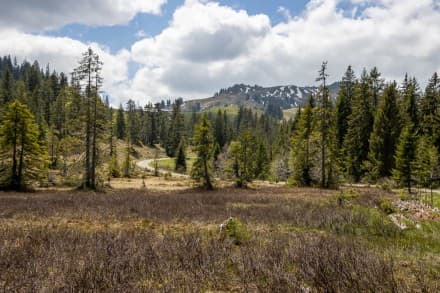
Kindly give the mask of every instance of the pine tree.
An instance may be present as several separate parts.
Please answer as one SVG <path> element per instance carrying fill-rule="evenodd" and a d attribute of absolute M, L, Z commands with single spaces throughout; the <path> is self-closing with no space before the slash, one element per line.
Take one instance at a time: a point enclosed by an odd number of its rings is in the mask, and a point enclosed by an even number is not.
<path fill-rule="evenodd" d="M 102 83 L 101 71 L 102 69 L 102 63 L 98 55 L 90 48 L 83 55 L 78 67 L 74 69 L 73 76 L 73 82 L 83 89 L 84 93 L 86 112 L 86 131 L 85 135 L 86 139 L 85 146 L 85 173 L 83 186 L 87 188 L 96 189 L 96 173 L 97 161 L 98 115 L 98 103 L 102 101 L 99 98 L 99 94 Z"/>
<path fill-rule="evenodd" d="M 214 139 L 212 134 L 211 125 L 206 116 L 207 115 L 203 115 L 200 123 L 196 125 L 193 140 L 194 147 L 197 157 L 193 165 L 191 172 L 191 177 L 196 180 L 202 183 L 203 187 L 211 191 L 213 188 L 211 176 L 212 151 L 214 144 Z"/>
<path fill-rule="evenodd" d="M 313 158 L 316 153 L 315 149 L 312 145 L 312 137 L 315 127 L 315 123 L 312 97 L 310 97 L 299 116 L 298 127 L 293 136 L 292 141 L 292 150 L 291 154 L 292 168 L 292 177 L 296 184 L 302 186 L 311 186 L 312 182 L 312 178 L 311 171 L 313 167 Z"/>
<path fill-rule="evenodd" d="M 0 128 L 0 156 L 1 160 L 0 171 L 0 189 L 25 190 L 28 186 L 30 180 L 40 178 L 46 169 L 47 163 L 47 154 L 44 148 L 40 145 L 39 140 L 38 126 L 34 123 L 34 116 L 26 106 L 16 100 L 8 105 L 8 106 Z"/>
<path fill-rule="evenodd" d="M 172 106 L 171 120 L 166 143 L 165 148 L 167 155 L 171 157 L 174 157 L 179 144 L 182 138 L 184 129 L 184 120 L 183 116 L 181 112 L 181 102 L 177 101 Z"/>
<path fill-rule="evenodd" d="M 116 137 L 121 140 L 122 140 L 125 138 L 126 132 L 126 126 L 124 114 L 124 110 L 121 103 L 117 112 L 116 123 Z"/>
<path fill-rule="evenodd" d="M 354 94 L 355 80 L 356 78 L 351 66 L 348 66 L 345 74 L 342 79 L 341 86 L 338 95 L 336 107 L 337 123 L 337 128 L 338 148 L 341 148 L 348 130 L 348 120 L 351 113 L 351 106 Z"/>
<path fill-rule="evenodd" d="M 409 193 L 411 193 L 411 189 L 414 172 L 414 167 L 415 151 L 417 143 L 416 142 L 416 137 L 413 132 L 414 128 L 412 124 L 408 123 L 402 130 L 396 150 L 395 159 L 395 168 L 392 172 L 393 177 L 401 186 L 405 186 L 408 190 Z"/>
<path fill-rule="evenodd" d="M 214 127 L 215 133 L 215 139 L 221 149 L 225 144 L 225 136 L 224 138 L 225 132 L 225 128 L 223 115 L 221 110 L 219 109 L 217 113 L 217 114 L 215 122 L 215 129 Z"/>
<path fill-rule="evenodd" d="M 263 142 L 260 142 L 256 151 L 255 166 L 255 171 L 254 169 L 255 177 L 256 178 L 262 180 L 266 180 L 269 174 L 270 162 L 269 158 L 268 157 L 266 148 Z"/>
<path fill-rule="evenodd" d="M 431 182 L 431 178 L 438 178 L 440 175 L 440 167 L 439 154 L 436 148 L 429 137 L 423 136 L 418 139 L 415 158 L 415 176 L 419 184 L 424 187 L 430 187 Z"/>
<path fill-rule="evenodd" d="M 319 113 L 320 117 L 321 145 L 321 188 L 329 188 L 328 181 L 329 181 L 327 175 L 332 175 L 326 172 L 329 166 L 327 166 L 327 151 L 330 142 L 329 137 L 329 129 L 331 125 L 330 120 L 331 122 L 331 102 L 329 98 L 329 90 L 326 83 L 328 77 L 327 70 L 327 62 L 323 62 L 319 71 L 319 75 L 316 81 L 321 81 L 320 91 L 319 98 Z"/>
<path fill-rule="evenodd" d="M 175 159 L 175 171 L 185 173 L 187 169 L 186 160 L 185 147 L 185 143 L 183 139 L 180 142 L 176 152 Z"/>
<path fill-rule="evenodd" d="M 255 138 L 251 135 L 249 130 L 243 130 L 239 137 L 238 141 L 231 142 L 228 152 L 229 162 L 231 166 L 232 174 L 236 181 L 236 186 L 240 188 L 244 187 L 255 178 L 255 174 L 254 163 L 256 159 Z"/>
<path fill-rule="evenodd" d="M 422 99 L 420 107 L 420 123 L 421 133 L 426 136 L 430 137 L 432 141 L 437 148 L 438 151 L 440 151 L 440 106 L 439 108 L 440 100 L 440 79 L 436 72 L 430 80 L 426 88 L 425 93 Z"/>
<path fill-rule="evenodd" d="M 366 166 L 372 179 L 377 179 L 383 177 L 390 176 L 395 164 L 394 154 L 400 133 L 400 123 L 399 110 L 397 105 L 398 93 L 395 82 L 386 86 L 377 110 L 374 122 L 373 131 L 370 138 L 370 148 L 368 156 L 368 162 Z"/>
<path fill-rule="evenodd" d="M 4 105 L 5 105 L 13 100 L 15 95 L 14 92 L 15 87 L 14 86 L 14 79 L 12 74 L 8 66 L 6 66 L 6 68 L 1 76 L 0 85 L 0 103 Z"/>
<path fill-rule="evenodd" d="M 377 109 L 379 105 L 379 100 L 380 94 L 384 86 L 384 81 L 381 77 L 381 74 L 375 66 L 370 72 L 370 77 L 369 82 L 370 80 L 370 86 L 372 93 L 372 103 L 373 109 Z"/>
<path fill-rule="evenodd" d="M 358 182 L 364 174 L 363 163 L 367 158 L 369 149 L 369 141 L 371 133 L 373 129 L 373 124 L 372 95 L 369 85 L 369 78 L 365 68 L 359 81 L 355 86 L 350 116 L 348 118 L 348 130 L 343 144 L 344 154 L 344 161 L 343 165 L 348 176 L 352 178 L 356 182 Z"/>
<path fill-rule="evenodd" d="M 418 126 L 418 117 L 419 119 L 418 107 L 420 103 L 420 97 L 418 93 L 418 86 L 417 82 L 415 78 L 409 78 L 406 73 L 402 89 L 402 107 L 401 105 L 402 113 L 402 119 L 407 123 L 412 123 L 416 129 Z"/>

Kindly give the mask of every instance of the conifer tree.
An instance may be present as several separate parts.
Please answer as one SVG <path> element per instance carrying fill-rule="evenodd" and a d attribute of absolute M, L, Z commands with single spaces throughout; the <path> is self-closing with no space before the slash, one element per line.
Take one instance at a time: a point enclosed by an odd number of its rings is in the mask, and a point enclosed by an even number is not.
<path fill-rule="evenodd" d="M 370 179 L 377 179 L 382 177 L 391 176 L 391 171 L 395 165 L 395 161 L 394 156 L 396 147 L 400 133 L 400 123 L 399 110 L 397 105 L 398 93 L 395 82 L 386 86 L 381 98 L 374 122 L 373 131 L 370 138 L 370 148 L 368 156 L 368 162 L 365 167 L 369 170 Z"/>
<path fill-rule="evenodd" d="M 406 187 L 411 194 L 411 189 L 414 172 L 414 164 L 416 145 L 416 137 L 413 132 L 414 128 L 412 124 L 408 123 L 402 130 L 396 150 L 395 159 L 395 167 L 392 172 L 393 178 L 402 186 Z"/>
<path fill-rule="evenodd" d="M 126 126 L 124 114 L 124 110 L 121 103 L 117 112 L 116 123 L 116 137 L 121 140 L 122 140 L 125 138 L 126 132 Z"/>
<path fill-rule="evenodd" d="M 440 89 L 440 80 L 437 73 L 435 73 L 430 80 L 426 88 L 425 93 L 422 99 L 420 107 L 420 126 L 422 134 L 429 137 L 437 148 L 438 151 L 440 151 Z"/>
<path fill-rule="evenodd" d="M 186 160 L 185 147 L 185 143 L 183 139 L 182 139 L 179 144 L 175 157 L 175 171 L 185 173 L 187 169 Z"/>
<path fill-rule="evenodd" d="M 38 127 L 34 121 L 34 116 L 26 106 L 16 100 L 9 104 L 4 115 L 0 129 L 0 157 L 1 161 L 0 168 L 0 189 L 25 190 L 28 186 L 30 180 L 40 178 L 46 169 L 47 163 L 47 154 L 44 148 L 40 145 Z"/>
<path fill-rule="evenodd" d="M 292 176 L 296 184 L 302 186 L 311 186 L 312 182 L 312 178 L 311 171 L 314 165 L 312 159 L 316 154 L 315 148 L 312 144 L 313 137 L 312 137 L 315 127 L 315 123 L 312 97 L 311 96 L 299 115 L 298 127 L 293 136 L 292 141 L 292 150 L 291 154 L 292 166 Z"/>
<path fill-rule="evenodd" d="M 417 82 L 415 78 L 409 78 L 406 73 L 402 89 L 402 107 L 401 105 L 402 113 L 402 119 L 406 123 L 411 123 L 415 128 L 418 128 L 418 117 L 419 119 L 418 107 L 420 103 L 420 98 L 418 92 L 418 86 Z"/>
<path fill-rule="evenodd" d="M 102 63 L 98 55 L 90 48 L 83 54 L 78 67 L 74 69 L 73 76 L 73 82 L 78 85 L 79 88 L 83 89 L 84 95 L 86 112 L 85 153 L 85 168 L 84 181 L 83 185 L 87 188 L 96 189 L 96 176 L 97 158 L 98 154 L 97 150 L 98 128 L 98 103 L 101 102 L 99 96 L 100 88 L 102 84 L 101 69 L 102 71 Z"/>
<path fill-rule="evenodd" d="M 240 188 L 244 187 L 255 178 L 255 170 L 254 163 L 256 158 L 255 139 L 250 133 L 248 129 L 242 131 L 237 141 L 231 142 L 228 152 L 232 173 L 236 181 L 236 186 Z"/>
<path fill-rule="evenodd" d="M 266 180 L 269 174 L 270 162 L 267 152 L 266 148 L 263 142 L 260 141 L 260 142 L 256 151 L 255 160 L 255 168 L 254 172 L 255 174 L 255 178 L 262 180 Z"/>
<path fill-rule="evenodd" d="M 225 132 L 225 128 L 223 115 L 221 110 L 219 109 L 217 113 L 217 114 L 215 122 L 215 129 L 214 127 L 215 133 L 215 139 L 221 149 L 225 144 L 225 136 L 224 138 Z"/>
<path fill-rule="evenodd" d="M 344 168 L 348 176 L 356 182 L 360 180 L 364 173 L 362 165 L 367 158 L 369 149 L 369 140 L 373 127 L 373 123 L 372 96 L 372 92 L 369 86 L 369 77 L 365 69 L 364 69 L 359 82 L 355 86 L 350 116 L 348 118 L 348 130 L 343 144 L 344 154 Z"/>
<path fill-rule="evenodd" d="M 355 80 L 356 78 L 351 66 L 349 66 L 346 71 L 342 79 L 341 86 L 338 93 L 336 108 L 337 122 L 337 132 L 338 146 L 339 150 L 342 147 L 345 136 L 348 130 L 348 120 L 351 113 L 351 106 L 353 98 L 354 92 Z"/>
<path fill-rule="evenodd" d="M 429 137 L 423 136 L 418 139 L 415 158 L 415 176 L 419 184 L 424 187 L 430 187 L 431 182 L 431 178 L 438 178 L 440 175 L 440 167 L 439 154 L 436 148 Z"/>
<path fill-rule="evenodd" d="M 183 116 L 181 112 L 181 100 L 176 100 L 172 107 L 171 120 L 165 147 L 166 152 L 169 157 L 175 157 L 176 151 L 183 136 L 184 126 L 184 120 Z"/>
<path fill-rule="evenodd" d="M 194 133 L 193 142 L 194 148 L 197 155 L 191 171 L 191 177 L 197 181 L 201 182 L 203 187 L 209 190 L 213 189 L 212 181 L 211 177 L 212 151 L 214 144 L 214 139 L 212 134 L 211 125 L 206 116 L 207 115 L 203 115 L 200 123 L 196 125 Z"/>
<path fill-rule="evenodd" d="M 15 87 L 14 86 L 14 79 L 12 74 L 8 66 L 6 66 L 6 68 L 2 74 L 1 76 L 0 85 L 0 103 L 4 105 L 5 105 L 13 100 L 15 95 L 14 92 Z"/>
<path fill-rule="evenodd" d="M 375 66 L 370 72 L 370 86 L 372 93 L 372 103 L 373 109 L 377 109 L 378 105 L 379 107 L 379 102 L 380 94 L 384 86 L 384 81 L 381 77 L 381 74 Z"/>

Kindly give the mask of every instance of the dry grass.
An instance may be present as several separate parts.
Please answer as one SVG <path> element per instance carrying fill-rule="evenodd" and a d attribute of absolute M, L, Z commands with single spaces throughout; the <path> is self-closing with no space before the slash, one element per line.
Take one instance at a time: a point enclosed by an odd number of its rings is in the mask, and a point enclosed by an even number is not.
<path fill-rule="evenodd" d="M 340 203 L 340 191 L 324 191 L 317 189 L 293 189 L 265 186 L 247 190 L 227 188 L 209 192 L 188 188 L 185 180 L 166 181 L 148 177 L 146 189 L 109 190 L 105 192 L 65 191 L 48 191 L 25 194 L 13 193 L 0 193 L 0 291 L 154 291 L 167 292 L 222 291 L 333 292 L 353 292 L 370 291 L 381 292 L 408 291 L 437 292 L 440 285 L 435 276 L 440 270 L 436 263 L 439 259 L 435 245 L 428 245 L 440 240 L 432 233 L 426 236 L 415 234 L 423 240 L 423 247 L 417 248 L 418 238 L 408 239 L 376 208 L 384 194 L 376 189 L 362 189 L 361 195 Z M 236 245 L 220 232 L 218 226 L 231 216 L 241 220 L 251 237 L 240 245 Z M 153 189 L 151 184 L 157 180 L 157 186 Z M 129 184 L 142 182 L 132 180 Z"/>

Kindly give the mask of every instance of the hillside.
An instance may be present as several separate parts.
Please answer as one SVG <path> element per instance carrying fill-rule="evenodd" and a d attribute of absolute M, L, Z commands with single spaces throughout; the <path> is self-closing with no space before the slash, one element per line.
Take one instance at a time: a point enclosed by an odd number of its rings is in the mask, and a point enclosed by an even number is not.
<path fill-rule="evenodd" d="M 309 95 L 313 94 L 317 94 L 319 87 L 301 87 L 293 85 L 269 87 L 263 87 L 256 85 L 252 86 L 243 84 L 237 84 L 226 89 L 222 89 L 212 97 L 205 99 L 201 99 L 186 101 L 183 106 L 183 111 L 202 111 L 217 107 L 223 107 L 232 105 L 245 106 L 251 108 L 263 110 L 269 105 L 279 106 L 283 109 L 297 108 L 304 105 Z M 330 95 L 335 99 L 339 86 L 339 81 L 330 85 Z"/>

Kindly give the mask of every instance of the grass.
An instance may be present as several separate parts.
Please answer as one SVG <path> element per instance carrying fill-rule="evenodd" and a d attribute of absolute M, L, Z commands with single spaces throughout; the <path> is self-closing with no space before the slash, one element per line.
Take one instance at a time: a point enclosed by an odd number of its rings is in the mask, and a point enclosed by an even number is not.
<path fill-rule="evenodd" d="M 158 160 L 158 168 L 162 170 L 166 170 L 172 172 L 176 172 L 175 169 L 175 159 L 173 158 L 167 158 L 169 159 L 164 159 Z M 186 174 L 189 174 L 195 159 L 195 158 L 186 158 L 187 170 Z"/>
<path fill-rule="evenodd" d="M 379 207 L 384 198 L 392 199 L 398 196 L 376 189 L 366 189 L 338 191 L 277 187 L 258 187 L 246 190 L 226 188 L 208 192 L 183 186 L 179 189 L 154 189 L 148 177 L 147 188 L 139 189 L 108 190 L 104 192 L 70 191 L 42 191 L 28 194 L 12 193 L 0 193 L 0 291 L 191 291 L 258 291 L 297 292 L 307 290 L 314 292 L 365 292 L 415 291 L 436 292 L 440 287 L 437 276 L 440 272 L 440 222 L 420 220 L 420 227 L 400 231 Z M 158 184 L 189 184 L 184 181 L 163 182 L 156 178 Z"/>

